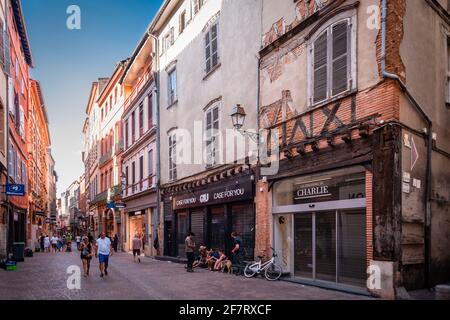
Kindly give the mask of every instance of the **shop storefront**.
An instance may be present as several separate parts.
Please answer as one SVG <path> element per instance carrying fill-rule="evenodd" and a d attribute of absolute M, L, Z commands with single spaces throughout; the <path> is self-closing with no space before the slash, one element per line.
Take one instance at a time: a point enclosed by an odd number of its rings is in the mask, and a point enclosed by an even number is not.
<path fill-rule="evenodd" d="M 184 243 L 187 232 L 192 231 L 195 235 L 195 240 L 197 247 L 203 245 L 212 248 L 225 250 L 229 255 L 232 248 L 232 239 L 230 235 L 233 231 L 237 232 L 243 241 L 244 253 L 247 259 L 252 259 L 254 255 L 255 233 L 255 218 L 253 180 L 249 176 L 213 184 L 206 188 L 183 194 L 173 196 L 172 201 L 173 214 L 171 219 L 165 215 L 165 253 L 174 256 L 185 257 L 185 247 Z"/>
<path fill-rule="evenodd" d="M 153 239 L 156 232 L 156 195 L 153 191 L 152 193 L 132 199 L 125 199 L 126 207 L 124 210 L 123 219 L 123 228 L 122 233 L 123 245 L 122 247 L 124 251 L 132 251 L 132 241 L 135 235 L 138 234 L 142 240 L 143 244 L 142 251 L 147 256 L 153 256 L 157 255 L 157 250 L 154 248 L 152 239 Z"/>
<path fill-rule="evenodd" d="M 291 278 L 301 281 L 328 284 L 332 286 L 343 286 L 366 287 L 366 270 L 368 262 L 367 249 L 371 241 L 368 235 L 371 231 L 367 229 L 366 221 L 370 221 L 366 211 L 366 171 L 364 167 L 357 166 L 349 168 L 290 178 L 276 182 L 273 187 L 273 209 L 274 243 L 284 270 L 289 272 Z"/>

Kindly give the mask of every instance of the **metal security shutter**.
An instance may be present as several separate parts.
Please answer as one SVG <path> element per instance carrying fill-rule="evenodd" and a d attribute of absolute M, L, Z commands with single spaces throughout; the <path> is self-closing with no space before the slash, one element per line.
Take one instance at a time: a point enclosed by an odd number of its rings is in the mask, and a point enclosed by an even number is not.
<path fill-rule="evenodd" d="M 185 256 L 185 240 L 187 236 L 188 230 L 189 219 L 188 218 L 187 212 L 181 212 L 177 214 L 177 240 L 178 256 Z"/>
<path fill-rule="evenodd" d="M 244 252 L 243 252 L 245 260 L 254 260 L 255 234 L 255 216 L 252 203 L 245 205 L 236 205 L 232 207 L 232 225 L 233 231 L 237 232 L 241 238 L 243 243 Z"/>
<path fill-rule="evenodd" d="M 314 44 L 314 75 L 313 100 L 315 104 L 326 99 L 327 97 L 327 75 L 328 47 L 327 43 L 328 39 L 328 31 L 325 31 L 322 35 L 318 37 Z"/>
<path fill-rule="evenodd" d="M 348 53 L 349 49 L 348 40 L 348 32 L 349 26 L 348 21 L 343 21 L 333 26 L 332 31 L 332 40 L 333 44 L 332 51 L 332 94 L 333 96 L 343 92 L 348 89 Z"/>
<path fill-rule="evenodd" d="M 204 241 L 204 216 L 205 218 L 204 211 L 201 210 L 197 211 L 193 211 L 191 214 L 191 230 L 195 235 L 195 239 L 197 249 L 200 246 L 205 244 Z"/>
<path fill-rule="evenodd" d="M 216 208 L 211 208 L 211 222 L 210 226 L 211 238 L 210 247 L 219 250 L 225 250 L 225 239 L 226 221 L 223 207 Z"/>

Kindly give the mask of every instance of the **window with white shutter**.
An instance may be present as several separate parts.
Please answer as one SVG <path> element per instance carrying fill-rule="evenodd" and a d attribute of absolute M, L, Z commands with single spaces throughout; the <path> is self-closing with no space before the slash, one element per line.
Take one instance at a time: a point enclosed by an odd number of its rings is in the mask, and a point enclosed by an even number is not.
<path fill-rule="evenodd" d="M 148 155 L 148 176 L 150 177 L 154 175 L 154 170 L 153 170 L 154 165 L 153 158 L 153 150 L 149 150 Z"/>
<path fill-rule="evenodd" d="M 356 76 L 356 47 L 355 42 L 356 34 L 353 25 L 353 18 L 346 18 L 338 21 L 320 30 L 317 36 L 313 37 L 310 53 L 311 58 L 310 89 L 310 98 L 312 106 L 321 103 L 347 92 L 355 87 L 353 80 Z"/>
<path fill-rule="evenodd" d="M 176 155 L 176 136 L 177 135 L 173 134 L 169 136 L 169 180 L 173 181 L 177 179 L 177 174 Z"/>
<path fill-rule="evenodd" d="M 215 67 L 219 64 L 218 38 L 218 22 L 217 22 L 210 26 L 209 30 L 205 33 L 205 72 L 208 73 Z"/>
<path fill-rule="evenodd" d="M 21 138 L 24 140 L 25 140 L 25 124 L 24 111 L 22 106 L 20 104 L 20 125 L 19 129 Z"/>
<path fill-rule="evenodd" d="M 206 149 L 206 165 L 207 167 L 215 165 L 218 161 L 219 143 L 219 106 L 215 105 L 207 110 L 205 115 L 205 119 Z"/>
<path fill-rule="evenodd" d="M 177 99 L 177 76 L 176 69 L 174 69 L 168 73 L 168 105 L 170 105 L 174 103 Z"/>
<path fill-rule="evenodd" d="M 326 99 L 327 95 L 328 65 L 328 45 L 327 47 L 328 39 L 328 29 L 314 42 L 314 103 L 320 102 Z"/>
<path fill-rule="evenodd" d="M 348 51 L 349 47 L 348 42 L 348 30 L 349 24 L 347 20 L 346 20 L 333 26 L 331 30 L 332 32 L 332 94 L 333 96 L 343 92 L 348 89 Z"/>

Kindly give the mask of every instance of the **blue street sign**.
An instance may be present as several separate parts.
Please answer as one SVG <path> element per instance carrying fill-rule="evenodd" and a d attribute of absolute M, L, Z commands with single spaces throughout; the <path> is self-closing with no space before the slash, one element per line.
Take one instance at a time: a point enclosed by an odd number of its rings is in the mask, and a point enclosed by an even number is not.
<path fill-rule="evenodd" d="M 107 208 L 110 209 L 115 209 L 115 205 L 114 202 L 108 202 L 107 204 Z"/>
<path fill-rule="evenodd" d="M 25 194 L 25 185 L 21 184 L 7 184 L 6 187 L 6 194 L 10 196 L 24 196 Z"/>

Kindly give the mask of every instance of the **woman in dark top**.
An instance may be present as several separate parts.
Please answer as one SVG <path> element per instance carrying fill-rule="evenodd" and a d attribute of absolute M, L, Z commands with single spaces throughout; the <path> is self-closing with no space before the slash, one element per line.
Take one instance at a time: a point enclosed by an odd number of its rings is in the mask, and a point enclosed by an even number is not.
<path fill-rule="evenodd" d="M 89 276 L 90 264 L 92 257 L 92 243 L 90 242 L 89 241 L 87 237 L 84 237 L 83 241 L 80 246 L 81 255 L 81 259 L 83 264 L 84 275 L 85 277 Z"/>

